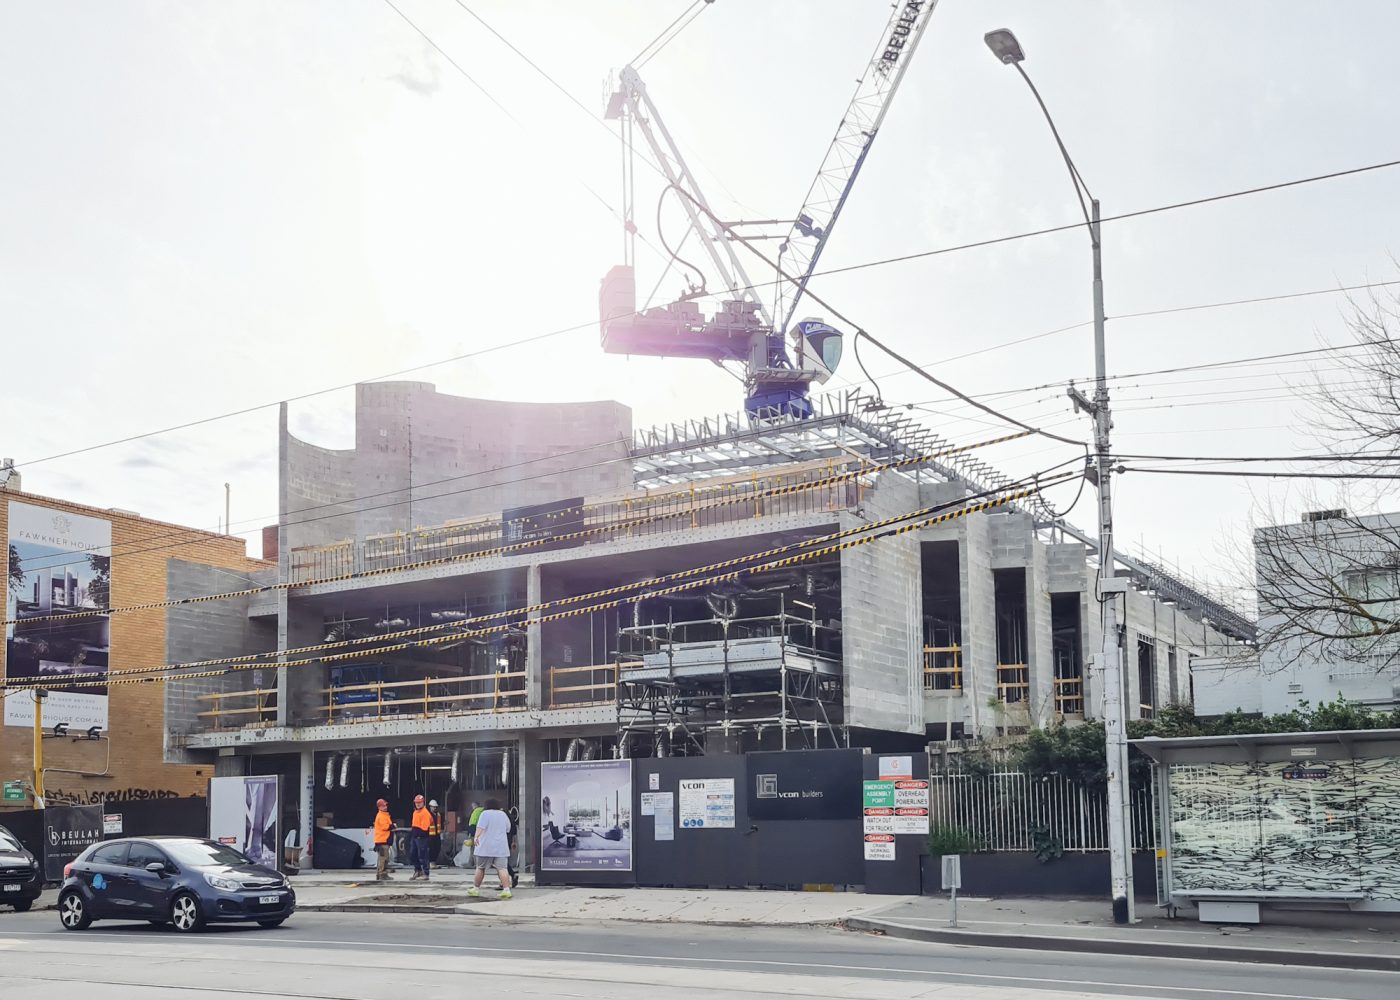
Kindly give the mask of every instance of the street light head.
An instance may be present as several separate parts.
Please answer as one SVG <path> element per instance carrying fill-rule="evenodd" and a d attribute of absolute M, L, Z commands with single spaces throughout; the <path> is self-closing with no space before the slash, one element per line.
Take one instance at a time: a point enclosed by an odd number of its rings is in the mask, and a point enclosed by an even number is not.
<path fill-rule="evenodd" d="M 1004 64 L 1021 63 L 1025 58 L 1023 50 L 1013 33 L 1008 29 L 998 29 L 987 33 L 984 37 L 986 44 L 996 57 Z"/>

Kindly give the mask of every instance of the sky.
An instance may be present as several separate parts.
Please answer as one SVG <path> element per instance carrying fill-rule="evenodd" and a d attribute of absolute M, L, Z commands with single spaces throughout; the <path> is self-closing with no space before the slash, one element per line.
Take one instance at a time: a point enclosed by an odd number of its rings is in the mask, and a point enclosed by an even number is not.
<path fill-rule="evenodd" d="M 600 118 L 615 75 L 691 0 L 393 0 L 113 2 L 0 3 L 0 359 L 0 455 L 17 460 L 28 491 L 215 529 L 229 482 L 234 530 L 253 536 L 276 515 L 276 401 L 291 398 L 292 431 L 326 447 L 352 443 L 352 390 L 298 396 L 406 370 L 446 392 L 505 400 L 622 400 L 640 427 L 739 409 L 740 383 L 706 362 L 604 356 L 595 325 L 464 360 L 459 356 L 596 321 L 598 281 L 622 255 L 619 139 Z M 1400 32 L 1400 6 L 1379 0 L 1337 7 L 1298 0 L 1126 4 L 1100 0 L 941 0 L 824 255 L 825 270 L 1074 223 L 1080 212 L 1066 171 L 1031 93 L 982 43 L 986 30 L 1013 28 L 1063 138 L 1105 217 L 1400 158 L 1400 63 L 1360 38 Z M 1337 293 L 1128 319 L 1128 314 L 1394 280 L 1400 167 L 1104 224 L 1109 374 L 1118 375 L 1308 349 L 1345 339 L 1347 298 Z M 730 219 L 794 216 L 890 14 L 885 0 L 716 0 L 641 71 L 716 213 Z M 1070 410 L 1064 384 L 1093 374 L 1089 239 L 1074 230 L 816 278 L 811 287 L 853 321 L 954 385 L 1038 426 L 1087 441 L 1091 428 Z M 1179 455 L 1285 455 L 1317 449 L 1302 385 L 1353 378 L 1332 359 L 1119 379 L 1113 383 L 1116 451 Z M 1119 541 L 1207 578 L 1232 580 L 1230 558 L 1262 505 L 1291 520 L 1335 490 L 1311 498 L 1263 480 L 1127 474 L 1116 481 Z M 959 443 L 996 435 L 998 426 L 865 344 L 861 354 L 883 397 Z M 638 286 L 643 294 L 660 278 L 656 174 L 637 166 Z M 1018 475 L 1074 458 L 1074 447 L 1033 438 L 984 452 L 990 463 Z M 829 389 L 864 380 L 849 351 Z M 660 209 L 668 240 L 686 231 L 677 205 Z M 50 457 L 197 420 L 195 427 Z M 483 26 L 486 22 L 551 76 L 557 88 Z M 661 281 L 661 300 L 685 290 L 674 270 Z M 1093 527 L 1092 493 L 1069 519 Z"/>

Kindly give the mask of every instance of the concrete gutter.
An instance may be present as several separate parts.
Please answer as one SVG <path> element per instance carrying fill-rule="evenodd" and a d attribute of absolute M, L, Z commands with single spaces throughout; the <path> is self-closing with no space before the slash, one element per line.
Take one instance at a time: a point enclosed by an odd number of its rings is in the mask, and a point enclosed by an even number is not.
<path fill-rule="evenodd" d="M 849 917 L 841 923 L 846 930 L 881 934 L 892 938 L 955 945 L 1149 957 L 1181 958 L 1198 960 L 1350 969 L 1393 972 L 1400 971 L 1400 955 L 1359 952 L 1312 952 L 1256 947 L 1226 946 L 1139 940 L 1116 937 L 1093 938 L 928 928 L 866 917 Z"/>

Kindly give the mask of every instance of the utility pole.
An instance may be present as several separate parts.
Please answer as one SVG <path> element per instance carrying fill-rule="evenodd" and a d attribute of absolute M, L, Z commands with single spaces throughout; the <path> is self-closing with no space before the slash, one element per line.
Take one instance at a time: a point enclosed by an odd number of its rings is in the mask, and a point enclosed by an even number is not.
<path fill-rule="evenodd" d="M 36 688 L 31 691 L 34 702 L 33 743 L 33 791 L 36 808 L 43 808 L 45 793 L 43 782 L 43 702 L 49 693 L 44 689 Z"/>
<path fill-rule="evenodd" d="M 1124 672 L 1118 622 L 1117 596 L 1127 592 L 1127 579 L 1115 577 L 1111 488 L 1111 416 L 1107 376 L 1100 220 L 1100 203 L 1092 195 L 1064 145 L 1040 93 L 1022 67 L 1025 54 L 1011 30 L 1001 29 L 987 33 L 984 41 L 1001 62 L 1015 67 L 1033 94 L 1049 126 L 1068 169 L 1089 230 L 1092 245 L 1094 330 L 1096 371 L 1092 402 L 1071 384 L 1068 393 L 1076 408 L 1093 416 L 1095 461 L 1093 473 L 1099 500 L 1099 577 L 1096 595 L 1102 606 L 1102 642 L 1099 660 L 1103 679 L 1108 825 L 1111 873 L 1112 912 L 1116 924 L 1133 922 L 1133 887 L 1129 830 L 1130 806 Z"/>

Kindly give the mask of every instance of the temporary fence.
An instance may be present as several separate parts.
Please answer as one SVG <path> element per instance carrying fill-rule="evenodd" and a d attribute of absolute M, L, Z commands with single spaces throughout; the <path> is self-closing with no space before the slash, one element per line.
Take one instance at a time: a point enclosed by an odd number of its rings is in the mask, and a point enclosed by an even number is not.
<path fill-rule="evenodd" d="M 1024 771 L 1002 770 L 987 774 L 944 774 L 931 776 L 931 819 L 934 826 L 948 828 L 965 836 L 978 850 L 1019 852 L 1057 849 L 1064 852 L 1092 852 L 1109 850 L 1107 801 L 1104 789 L 1086 787 L 1060 775 L 1033 775 Z M 1159 841 L 1151 789 L 1131 791 L 1131 841 L 1134 850 L 1156 850 Z"/>

